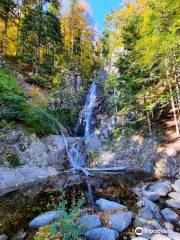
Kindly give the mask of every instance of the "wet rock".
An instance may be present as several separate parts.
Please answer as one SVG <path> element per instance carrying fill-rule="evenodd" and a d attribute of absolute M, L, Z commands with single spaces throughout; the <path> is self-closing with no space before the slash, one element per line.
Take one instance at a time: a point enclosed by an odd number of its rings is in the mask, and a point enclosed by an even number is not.
<path fill-rule="evenodd" d="M 29 227 L 32 228 L 38 228 L 42 226 L 46 225 L 60 218 L 61 214 L 61 212 L 59 211 L 51 211 L 41 214 L 35 218 L 29 223 Z"/>
<path fill-rule="evenodd" d="M 151 240 L 170 240 L 172 239 L 162 234 L 156 234 L 152 236 Z"/>
<path fill-rule="evenodd" d="M 168 236 L 173 240 L 179 240 L 180 238 L 180 233 L 176 232 L 172 232 L 174 231 L 170 232 Z"/>
<path fill-rule="evenodd" d="M 160 195 L 161 196 L 166 196 L 171 190 L 171 182 L 169 181 L 166 181 L 162 182 L 158 182 L 150 186 L 149 187 L 149 191 L 154 192 Z"/>
<path fill-rule="evenodd" d="M 4 234 L 2 235 L 0 235 L 0 240 L 7 240 L 9 238 Z"/>
<path fill-rule="evenodd" d="M 81 225 L 82 225 L 85 230 L 86 231 L 94 228 L 98 228 L 102 226 L 101 225 L 100 217 L 96 215 L 91 215 L 87 214 L 87 215 L 82 216 L 79 221 Z"/>
<path fill-rule="evenodd" d="M 170 200 L 166 200 L 166 204 L 171 207 L 175 208 L 180 209 L 180 201 L 179 200 L 171 199 Z"/>
<path fill-rule="evenodd" d="M 177 192 L 180 192 L 180 179 L 178 180 L 176 180 L 174 184 L 172 184 L 173 189 Z"/>
<path fill-rule="evenodd" d="M 131 224 L 133 213 L 131 212 L 120 212 L 120 213 L 109 215 L 109 221 L 112 229 L 114 229 L 118 231 L 118 232 L 122 232 L 123 231 Z"/>
<path fill-rule="evenodd" d="M 171 198 L 176 199 L 174 200 L 179 200 L 180 202 L 180 192 L 171 192 L 171 194 L 170 192 L 168 196 Z"/>
<path fill-rule="evenodd" d="M 91 240 L 114 240 L 118 239 L 119 235 L 117 231 L 104 227 L 100 228 L 98 228 L 92 229 L 86 232 L 84 235 L 86 238 L 86 239 Z"/>
<path fill-rule="evenodd" d="M 165 209 L 161 210 L 161 213 L 165 220 L 168 221 L 177 221 L 178 219 L 178 215 L 172 210 L 168 208 L 163 208 Z"/>
<path fill-rule="evenodd" d="M 107 200 L 102 198 L 98 199 L 100 200 L 96 200 L 96 202 L 95 202 L 98 207 L 99 207 L 101 211 L 105 211 L 111 209 L 126 209 L 126 206 L 123 205 L 116 202 Z"/>
<path fill-rule="evenodd" d="M 154 215 L 151 210 L 147 207 L 143 207 L 140 211 L 139 217 L 142 218 L 149 220 L 153 219 L 154 217 Z"/>

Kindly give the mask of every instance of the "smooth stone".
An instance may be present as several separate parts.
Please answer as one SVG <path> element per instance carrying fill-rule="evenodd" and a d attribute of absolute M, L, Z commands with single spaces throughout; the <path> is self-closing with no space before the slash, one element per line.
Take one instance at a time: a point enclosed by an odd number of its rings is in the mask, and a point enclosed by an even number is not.
<path fill-rule="evenodd" d="M 91 215 L 87 214 L 87 215 L 82 216 L 79 221 L 79 222 L 83 227 L 85 230 L 86 231 L 94 228 L 98 228 L 102 226 L 101 225 L 100 217 L 96 215 Z"/>
<path fill-rule="evenodd" d="M 178 200 L 180 201 L 180 192 L 171 192 L 171 194 L 170 192 L 168 196 L 173 199 Z"/>
<path fill-rule="evenodd" d="M 139 217 L 142 218 L 149 220 L 154 218 L 154 215 L 151 210 L 147 207 L 143 207 L 140 211 Z"/>
<path fill-rule="evenodd" d="M 171 200 L 166 200 L 166 204 L 171 207 L 175 208 L 180 209 L 180 201 L 173 199 L 169 199 Z"/>
<path fill-rule="evenodd" d="M 178 220 L 178 216 L 174 211 L 169 208 L 163 208 L 165 209 L 161 210 L 161 212 L 160 212 L 165 220 L 168 221 L 177 221 Z"/>
<path fill-rule="evenodd" d="M 156 234 L 152 236 L 151 240 L 172 240 L 170 238 L 162 234 Z"/>
<path fill-rule="evenodd" d="M 161 219 L 160 210 L 158 206 L 156 204 L 144 197 L 142 198 L 142 202 L 143 202 L 145 207 L 149 208 L 157 219 Z"/>
<path fill-rule="evenodd" d="M 173 240 L 180 240 L 180 233 L 176 232 L 172 232 L 174 231 L 171 232 L 167 235 Z"/>
<path fill-rule="evenodd" d="M 166 196 L 171 190 L 171 182 L 169 181 L 165 181 L 163 182 L 159 182 L 152 184 L 154 185 L 149 186 L 149 191 L 154 192 L 155 192 L 161 196 Z"/>
<path fill-rule="evenodd" d="M 173 189 L 177 192 L 180 192 L 180 179 L 176 180 L 174 184 L 172 184 Z"/>
<path fill-rule="evenodd" d="M 98 228 L 92 229 L 86 232 L 84 235 L 86 238 L 86 239 L 91 240 L 114 240 L 118 239 L 119 235 L 118 232 L 112 229 L 107 228 L 105 227 L 101 227 L 103 228 Z"/>
<path fill-rule="evenodd" d="M 123 205 L 116 202 L 107 200 L 102 198 L 98 199 L 100 200 L 96 200 L 96 202 L 95 202 L 98 207 L 99 207 L 101 211 L 104 211 L 112 209 L 126 209 L 126 206 Z"/>
<path fill-rule="evenodd" d="M 123 231 L 130 225 L 132 220 L 133 214 L 132 212 L 122 212 L 118 213 L 109 215 L 109 221 L 111 225 L 111 228 L 117 230 L 118 232 L 122 232 Z"/>
<path fill-rule="evenodd" d="M 60 218 L 61 214 L 61 212 L 59 211 L 51 211 L 41 214 L 35 218 L 29 223 L 29 227 L 32 228 L 38 228 L 42 226 L 46 225 L 54 221 L 55 221 Z"/>
<path fill-rule="evenodd" d="M 9 238 L 4 234 L 2 235 L 0 235 L 0 240 L 7 240 Z"/>
<path fill-rule="evenodd" d="M 143 192 L 144 197 L 148 198 L 147 199 L 151 201 L 155 201 L 159 199 L 160 198 L 160 194 L 156 192 L 146 191 Z"/>

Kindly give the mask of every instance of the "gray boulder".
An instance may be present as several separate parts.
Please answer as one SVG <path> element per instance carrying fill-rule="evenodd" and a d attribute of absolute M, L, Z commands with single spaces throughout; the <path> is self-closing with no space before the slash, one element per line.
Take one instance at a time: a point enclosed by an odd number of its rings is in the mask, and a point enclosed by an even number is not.
<path fill-rule="evenodd" d="M 152 236 L 151 240 L 170 240 L 172 239 L 162 234 L 156 234 Z"/>
<path fill-rule="evenodd" d="M 86 239 L 91 240 L 114 240 L 118 239 L 119 235 L 117 231 L 104 227 L 100 228 L 98 228 L 92 229 L 86 232 L 84 235 L 86 238 Z"/>
<path fill-rule="evenodd" d="M 146 207 L 150 209 L 156 218 L 157 219 L 161 219 L 160 210 L 158 206 L 156 204 L 144 197 L 142 199 L 142 204 Z"/>
<path fill-rule="evenodd" d="M 96 202 L 95 202 L 98 207 L 99 207 L 101 211 L 104 211 L 112 209 L 126 209 L 126 206 L 123 205 L 116 202 L 107 200 L 102 198 L 98 199 L 100 200 L 96 200 Z"/>
<path fill-rule="evenodd" d="M 169 181 L 166 181 L 162 182 L 158 182 L 150 186 L 149 187 L 149 191 L 154 192 L 160 195 L 161 196 L 166 196 L 171 190 L 171 182 Z"/>
<path fill-rule="evenodd" d="M 176 199 L 174 200 L 179 200 L 180 202 L 180 192 L 171 192 L 171 194 L 170 192 L 168 196 L 171 198 Z"/>
<path fill-rule="evenodd" d="M 180 179 L 176 180 L 174 184 L 172 184 L 173 189 L 177 192 L 180 192 Z"/>
<path fill-rule="evenodd" d="M 180 238 L 180 233 L 176 232 L 172 232 L 174 231 L 170 232 L 168 236 L 173 240 L 179 240 Z"/>
<path fill-rule="evenodd" d="M 111 228 L 117 230 L 118 232 L 122 232 L 123 231 L 130 225 L 132 220 L 133 214 L 132 212 L 120 212 L 120 213 L 109 215 L 109 222 L 111 226 Z"/>
<path fill-rule="evenodd" d="M 94 228 L 98 228 L 102 226 L 101 225 L 100 217 L 96 215 L 91 215 L 87 214 L 87 215 L 82 216 L 79 221 L 79 222 L 83 227 L 85 230 L 86 231 Z"/>
<path fill-rule="evenodd" d="M 154 217 L 154 215 L 152 211 L 147 207 L 143 207 L 140 211 L 139 217 L 142 218 L 149 220 L 153 219 Z"/>
<path fill-rule="evenodd" d="M 9 238 L 4 234 L 2 235 L 0 235 L 0 240 L 7 240 Z"/>
<path fill-rule="evenodd" d="M 166 209 L 161 210 L 161 213 L 165 220 L 168 221 L 177 221 L 178 219 L 178 215 L 172 210 L 168 208 L 164 208 Z"/>
<path fill-rule="evenodd" d="M 155 201 L 159 199 L 160 198 L 160 194 L 156 192 L 148 191 L 143 191 L 143 193 L 144 197 L 145 197 L 151 201 Z"/>
<path fill-rule="evenodd" d="M 46 225 L 54 221 L 55 221 L 60 218 L 61 214 L 61 212 L 59 211 L 51 211 L 41 214 L 35 218 L 29 223 L 29 227 L 32 228 L 38 228 L 42 226 Z"/>
<path fill-rule="evenodd" d="M 180 201 L 179 200 L 171 199 L 170 200 L 166 200 L 166 204 L 171 207 L 175 208 L 180 209 Z"/>

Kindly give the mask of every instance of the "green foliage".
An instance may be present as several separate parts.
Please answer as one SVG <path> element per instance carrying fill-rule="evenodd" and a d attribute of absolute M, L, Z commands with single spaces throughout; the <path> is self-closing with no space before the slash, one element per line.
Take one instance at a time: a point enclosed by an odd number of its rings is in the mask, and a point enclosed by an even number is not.
<path fill-rule="evenodd" d="M 121 136 L 121 128 L 116 128 L 113 133 L 113 139 L 116 140 Z"/>
<path fill-rule="evenodd" d="M 8 156 L 7 159 L 11 166 L 15 168 L 16 167 L 20 165 L 20 161 L 19 157 L 15 154 L 12 154 Z"/>
<path fill-rule="evenodd" d="M 77 221 L 80 214 L 83 206 L 84 204 L 84 198 L 80 198 L 76 204 L 75 201 L 73 205 L 70 210 L 69 212 L 67 206 L 67 202 L 66 200 L 62 200 L 57 207 L 57 210 L 61 212 L 62 213 L 61 217 L 58 221 L 51 225 L 51 228 L 52 234 L 56 234 L 59 233 L 63 234 L 62 240 L 71 240 L 69 239 L 79 240 L 83 238 L 79 237 L 82 235 L 84 229 L 83 228 Z"/>
<path fill-rule="evenodd" d="M 68 208 L 68 204 L 64 197 L 64 195 L 62 192 L 61 199 L 61 200 L 59 204 L 52 203 L 52 207 L 56 208 L 54 209 L 61 212 L 61 216 L 60 219 L 50 225 L 46 226 L 46 227 L 39 230 L 36 234 L 34 238 L 36 240 L 41 240 L 45 239 L 42 237 L 47 237 L 48 235 L 48 239 L 56 239 L 69 240 L 73 239 L 74 240 L 80 240 L 82 239 L 81 235 L 82 235 L 84 229 L 83 228 L 78 222 L 78 218 L 80 215 L 83 206 L 85 201 L 83 197 L 79 199 L 77 203 L 74 201 L 71 207 L 71 209 Z"/>
<path fill-rule="evenodd" d="M 30 76 L 27 80 L 28 83 L 38 86 L 42 88 L 50 88 L 51 87 L 50 84 L 47 79 L 44 78 L 40 76 L 32 76 L 31 78 Z"/>
<path fill-rule="evenodd" d="M 177 25 L 178 21 L 178 1 L 174 0 L 154 1 L 156 0 L 138 0 L 127 4 L 121 9 L 113 12 L 108 18 L 110 27 L 106 30 L 111 32 L 110 37 L 105 33 L 106 45 L 108 41 L 106 38 L 109 38 L 109 47 L 111 50 L 110 58 L 116 58 L 115 65 L 118 71 L 115 75 L 110 77 L 106 82 L 106 88 L 109 89 L 109 94 L 108 103 L 113 110 L 119 111 L 124 108 L 136 110 L 145 117 L 149 116 L 149 121 L 157 112 L 162 111 L 169 106 L 172 96 L 176 103 L 178 94 L 177 88 L 179 84 L 177 80 L 179 64 L 178 54 L 178 29 Z M 115 57 L 114 56 L 118 48 L 122 47 L 123 43 L 124 50 L 117 53 Z M 115 44 L 118 31 L 120 40 L 117 46 Z M 132 127 L 138 127 L 131 122 Z M 113 42 L 115 46 L 111 46 Z"/>
<path fill-rule="evenodd" d="M 34 106 L 32 103 L 28 102 L 21 88 L 17 83 L 15 77 L 6 70 L 0 68 L 0 89 L 1 93 L 0 100 L 1 105 L 0 106 L 0 120 L 15 121 L 22 123 L 26 126 L 28 131 L 31 133 L 35 133 L 39 135 L 44 135 L 49 133 L 56 134 L 58 133 L 58 127 L 57 120 L 50 111 L 45 108 L 41 108 L 40 106 Z"/>

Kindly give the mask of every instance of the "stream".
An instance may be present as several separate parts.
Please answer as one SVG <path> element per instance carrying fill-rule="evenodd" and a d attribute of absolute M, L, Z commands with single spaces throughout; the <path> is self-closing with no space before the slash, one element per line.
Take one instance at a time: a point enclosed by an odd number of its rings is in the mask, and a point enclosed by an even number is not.
<path fill-rule="evenodd" d="M 63 190 L 65 197 L 70 207 L 74 199 L 77 200 L 83 195 L 86 199 L 86 206 L 90 208 L 92 207 L 95 200 L 101 197 L 123 203 L 131 209 L 134 207 L 137 200 L 135 194 L 131 190 L 131 188 L 144 181 L 153 181 L 152 177 L 142 172 L 132 172 L 127 175 L 122 173 L 108 173 L 104 172 L 100 174 L 95 174 L 94 177 L 87 177 L 82 174 L 74 174 L 67 172 L 68 173 L 61 174 L 56 178 L 47 180 L 46 182 L 34 184 L 25 188 L 15 191 L 9 193 L 0 198 L 0 234 L 4 233 L 11 237 L 22 228 L 28 233 L 26 239 L 32 239 L 35 232 L 28 229 L 28 224 L 32 218 L 39 214 L 53 209 L 53 203 L 59 203 L 61 195 L 61 190 Z"/>

